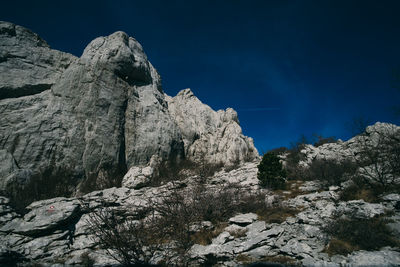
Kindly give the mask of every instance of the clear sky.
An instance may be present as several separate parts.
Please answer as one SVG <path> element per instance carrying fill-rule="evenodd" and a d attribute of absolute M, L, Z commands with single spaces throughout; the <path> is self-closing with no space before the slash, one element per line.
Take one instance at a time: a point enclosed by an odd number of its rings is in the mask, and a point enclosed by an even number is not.
<path fill-rule="evenodd" d="M 0 11 L 0 19 L 24 26 L 39 34 L 53 48 L 80 56 L 86 46 L 92 39 L 121 30 L 136 38 L 143 46 L 149 59 L 162 76 L 164 92 L 172 96 L 182 89 L 189 88 L 204 102 L 215 109 L 231 107 L 237 110 L 244 133 L 254 138 L 256 147 L 262 152 L 275 147 L 286 146 L 303 134 L 308 135 L 314 133 L 346 139 L 351 136 L 347 125 L 356 117 L 362 117 L 373 122 L 377 121 L 399 123 L 400 117 L 393 112 L 393 108 L 400 105 L 400 89 L 391 87 L 392 71 L 400 68 L 400 1 L 359 1 L 353 0 L 337 1 L 297 1 L 273 0 L 255 1 L 250 0 L 178 1 L 168 0 L 58 1 L 14 1 L 3 1 Z"/>

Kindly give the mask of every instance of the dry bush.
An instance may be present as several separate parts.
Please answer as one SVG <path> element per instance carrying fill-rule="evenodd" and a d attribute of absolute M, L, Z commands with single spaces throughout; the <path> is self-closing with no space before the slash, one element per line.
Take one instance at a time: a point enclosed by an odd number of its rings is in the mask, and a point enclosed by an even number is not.
<path fill-rule="evenodd" d="M 400 175 L 400 130 L 396 130 L 394 127 L 387 129 L 384 133 L 372 134 L 365 132 L 356 140 L 357 144 L 360 149 L 354 156 L 354 159 L 359 167 L 359 174 L 364 178 L 364 182 L 372 185 L 374 184 L 378 184 L 385 188 L 392 186 L 396 184 L 396 180 Z"/>
<path fill-rule="evenodd" d="M 150 186 L 154 186 L 155 187 L 173 181 L 183 180 L 189 176 L 197 176 L 199 181 L 202 183 L 206 182 L 207 178 L 211 177 L 217 172 L 223 169 L 223 163 L 209 163 L 205 161 L 197 162 L 188 159 L 184 159 L 180 161 L 170 161 L 162 162 L 158 167 L 158 175 L 153 176 L 150 182 Z"/>
<path fill-rule="evenodd" d="M 157 252 L 169 250 L 174 257 L 166 259 L 166 262 L 181 265 L 186 265 L 188 260 L 187 255 L 188 250 L 196 243 L 207 244 L 225 228 L 223 223 L 237 213 L 248 212 L 262 205 L 265 201 L 257 195 L 253 194 L 235 185 L 230 185 L 223 188 L 207 189 L 200 183 L 198 186 L 171 191 L 168 195 L 150 203 L 149 209 L 139 213 L 142 215 L 136 220 L 125 220 L 115 209 L 107 208 L 94 211 L 88 222 L 90 229 L 90 233 L 94 235 L 99 244 L 109 251 L 109 255 L 123 264 L 148 264 L 152 258 Z M 210 221 L 217 227 L 212 230 L 204 230 L 199 233 L 193 233 L 191 227 L 195 224 L 201 223 L 203 221 Z"/>
<path fill-rule="evenodd" d="M 229 234 L 234 237 L 237 238 L 245 237 L 247 235 L 248 229 L 246 228 L 242 229 L 238 229 L 229 231 Z"/>
<path fill-rule="evenodd" d="M 282 206 L 270 208 L 265 205 L 265 195 L 244 189 L 234 184 L 216 188 L 207 188 L 201 184 L 197 186 L 174 190 L 166 196 L 159 198 L 151 203 L 149 209 L 141 212 L 136 220 L 126 220 L 113 209 L 96 210 L 89 220 L 91 232 L 96 238 L 100 245 L 109 250 L 109 254 L 123 264 L 142 264 L 149 263 L 152 257 L 158 252 L 168 252 L 166 264 L 186 265 L 189 259 L 187 255 L 188 250 L 196 243 L 208 244 L 225 229 L 227 220 L 236 214 L 254 212 L 262 215 L 267 222 L 283 222 L 288 216 L 292 216 L 299 211 L 283 208 Z M 213 230 L 202 230 L 196 233 L 192 229 L 193 225 L 200 224 L 204 221 L 211 221 L 215 227 Z M 233 234 L 240 237 L 246 234 L 245 232 L 238 232 Z"/>
<path fill-rule="evenodd" d="M 267 223 L 278 223 L 278 224 L 282 223 L 289 217 L 293 217 L 297 215 L 298 213 L 302 211 L 302 209 L 295 209 L 283 206 L 277 205 L 278 206 L 266 208 L 259 210 L 256 211 L 257 215 L 258 215 L 259 219 L 264 221 Z"/>
<path fill-rule="evenodd" d="M 258 195 L 248 191 L 234 184 L 228 185 L 223 188 L 206 188 L 201 184 L 192 188 L 187 188 L 184 190 L 171 192 L 171 195 L 165 197 L 159 202 L 152 205 L 160 216 L 159 222 L 162 226 L 164 232 L 169 240 L 173 240 L 175 245 L 175 250 L 180 260 L 180 264 L 184 264 L 187 259 L 187 251 L 196 243 L 200 243 L 204 244 L 208 243 L 221 232 L 224 224 L 229 218 L 238 213 L 244 213 L 252 211 L 264 205 L 264 198 Z M 191 225 L 202 222 L 203 221 L 210 221 L 217 226 L 215 230 L 203 232 L 204 237 L 198 236 L 202 233 L 191 233 Z"/>
<path fill-rule="evenodd" d="M 305 155 L 300 150 L 304 149 L 306 144 L 310 143 L 308 139 L 303 135 L 304 136 L 301 136 L 297 142 L 291 143 L 290 149 L 286 152 L 288 152 L 286 156 L 285 163 L 285 169 L 287 173 L 287 176 L 289 180 L 302 180 L 303 178 L 305 169 L 300 166 L 299 167 L 299 162 L 305 159 Z"/>
<path fill-rule="evenodd" d="M 336 217 L 333 222 L 328 225 L 325 230 L 332 238 L 330 243 L 327 248 L 327 252 L 330 254 L 338 254 L 349 253 L 355 250 L 365 250 L 374 251 L 386 246 L 397 247 L 400 245 L 399 240 L 395 239 L 392 232 L 387 226 L 388 220 L 382 217 L 378 217 L 366 219 L 351 217 L 350 218 Z"/>
<path fill-rule="evenodd" d="M 227 223 L 220 223 L 213 229 L 204 229 L 194 233 L 191 236 L 192 240 L 194 244 L 207 245 L 211 244 L 212 240 L 213 239 L 223 232 L 224 230 L 228 225 Z"/>
<path fill-rule="evenodd" d="M 318 147 L 328 143 L 336 143 L 337 141 L 338 140 L 334 137 L 324 137 L 320 135 L 316 135 L 316 139 L 317 139 L 314 143 L 313 145 L 316 147 Z"/>
<path fill-rule="evenodd" d="M 381 202 L 380 196 L 386 191 L 384 187 L 378 184 L 374 185 L 365 182 L 365 179 L 357 175 L 352 177 L 352 183 L 348 186 L 343 189 L 339 194 L 339 200 L 344 201 L 356 200 L 361 199 L 367 202 L 373 203 L 377 203 Z M 396 191 L 394 186 L 392 191 Z"/>
<path fill-rule="evenodd" d="M 332 238 L 329 243 L 327 247 L 324 250 L 324 252 L 331 256 L 339 254 L 340 255 L 346 255 L 350 254 L 354 251 L 360 250 L 361 249 L 357 246 L 352 245 L 349 243 L 340 239 Z"/>
<path fill-rule="evenodd" d="M 343 182 L 349 179 L 356 171 L 357 167 L 352 161 L 348 160 L 341 161 L 341 162 L 334 159 L 314 159 L 305 172 L 303 179 L 308 180 L 316 180 L 320 181 L 327 187 L 333 185 L 338 186 Z"/>
<path fill-rule="evenodd" d="M 165 238 L 164 231 L 161 229 L 156 217 L 152 214 L 148 217 L 139 221 L 133 220 L 122 220 L 115 210 L 111 208 L 103 208 L 93 212 L 87 222 L 89 229 L 89 234 L 93 235 L 96 242 L 109 253 L 107 254 L 116 260 L 124 266 L 148 265 L 153 256 L 163 248 L 163 241 Z"/>
<path fill-rule="evenodd" d="M 290 266 L 303 266 L 300 264 L 298 264 L 297 260 L 290 257 L 281 255 L 276 255 L 278 256 L 270 256 L 264 257 L 260 260 L 263 262 L 273 263 L 278 264 L 282 264 L 282 265 L 287 267 Z M 280 265 L 275 265 L 278 266 L 282 266 Z"/>

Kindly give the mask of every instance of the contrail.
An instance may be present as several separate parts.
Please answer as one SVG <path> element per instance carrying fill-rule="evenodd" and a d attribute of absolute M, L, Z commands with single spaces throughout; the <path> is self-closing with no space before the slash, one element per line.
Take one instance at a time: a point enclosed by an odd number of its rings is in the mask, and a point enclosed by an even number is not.
<path fill-rule="evenodd" d="M 240 108 L 236 110 L 238 111 L 269 111 L 280 110 L 280 108 L 268 107 L 258 107 L 254 108 Z"/>

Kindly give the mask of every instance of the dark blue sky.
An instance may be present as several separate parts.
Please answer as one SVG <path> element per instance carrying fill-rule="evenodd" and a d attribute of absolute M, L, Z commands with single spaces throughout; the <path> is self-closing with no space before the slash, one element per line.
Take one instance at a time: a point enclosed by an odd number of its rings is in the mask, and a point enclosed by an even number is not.
<path fill-rule="evenodd" d="M 201 100 L 215 109 L 231 107 L 237 110 L 244 133 L 254 138 L 256 145 L 260 152 L 276 147 L 288 145 L 302 134 L 309 135 L 313 133 L 347 139 L 351 133 L 346 125 L 356 117 L 364 117 L 372 122 L 379 121 L 399 123 L 400 119 L 391 109 L 400 105 L 400 90 L 390 87 L 392 69 L 400 67 L 400 1 L 267 1 L 236 0 L 218 1 L 174 1 L 170 0 L 124 1 L 22 1 L 12 0 L 1 4 L 0 19 L 28 27 L 46 40 L 51 47 L 80 56 L 86 46 L 92 39 L 121 30 L 136 38 L 143 46 L 149 59 L 162 76 L 164 92 L 174 96 L 179 90 L 190 87 Z"/>

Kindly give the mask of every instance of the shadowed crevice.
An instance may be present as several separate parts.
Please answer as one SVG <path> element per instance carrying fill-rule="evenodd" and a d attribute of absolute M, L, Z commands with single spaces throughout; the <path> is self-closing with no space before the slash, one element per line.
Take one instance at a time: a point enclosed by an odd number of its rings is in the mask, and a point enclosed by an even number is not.
<path fill-rule="evenodd" d="M 25 96 L 34 95 L 42 92 L 51 88 L 52 84 L 37 84 L 35 85 L 26 85 L 22 87 L 18 88 L 14 88 L 4 87 L 0 88 L 0 100 L 10 98 L 16 98 Z"/>

